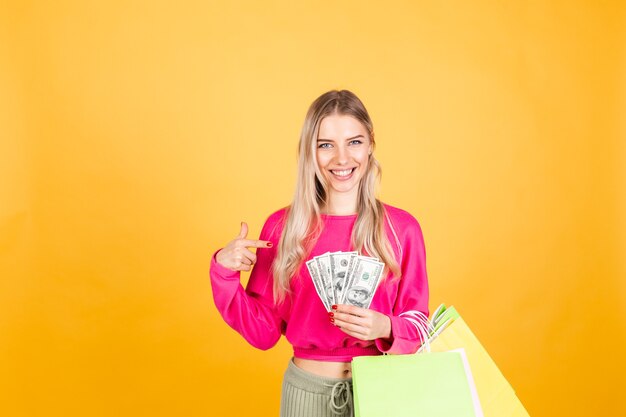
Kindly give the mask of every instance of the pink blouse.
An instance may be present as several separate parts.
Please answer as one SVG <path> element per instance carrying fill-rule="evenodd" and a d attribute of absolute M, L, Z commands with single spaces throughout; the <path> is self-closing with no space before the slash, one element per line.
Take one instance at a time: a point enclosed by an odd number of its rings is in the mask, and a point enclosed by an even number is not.
<path fill-rule="evenodd" d="M 250 274 L 250 278 L 245 290 L 240 282 L 240 272 L 231 270 L 218 263 L 215 256 L 221 248 L 213 253 L 210 269 L 210 277 L 215 305 L 226 322 L 252 345 L 263 350 L 273 347 L 283 334 L 292 345 L 295 357 L 327 361 L 350 362 L 354 356 L 377 355 L 384 353 L 414 353 L 422 345 L 416 327 L 400 314 L 414 309 L 428 316 L 428 300 L 429 296 L 424 243 L 421 228 L 418 222 L 410 213 L 384 203 L 389 218 L 385 223 L 385 230 L 401 267 L 402 277 L 398 280 L 392 280 L 390 272 L 379 284 L 369 308 L 389 316 L 391 323 L 391 339 L 361 340 L 344 333 L 330 322 L 328 314 L 316 291 L 304 262 L 291 283 L 292 294 L 278 307 L 272 300 L 273 277 L 271 267 L 284 225 L 286 207 L 271 214 L 264 223 L 259 239 L 273 242 L 273 248 L 258 248 L 256 252 L 257 260 Z M 324 228 L 308 259 L 329 252 L 354 250 L 350 243 L 351 232 L 357 217 L 353 215 L 322 215 Z"/>

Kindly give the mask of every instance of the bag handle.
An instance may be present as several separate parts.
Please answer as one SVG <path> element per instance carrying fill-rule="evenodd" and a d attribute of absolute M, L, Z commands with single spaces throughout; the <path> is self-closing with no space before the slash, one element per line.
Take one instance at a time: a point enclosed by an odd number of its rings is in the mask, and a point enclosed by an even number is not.
<path fill-rule="evenodd" d="M 425 348 L 428 353 L 431 353 L 430 346 L 429 336 L 434 330 L 434 326 L 425 314 L 417 310 L 410 310 L 399 314 L 399 316 L 407 320 L 414 325 L 418 333 L 422 345 L 418 352 L 421 352 Z"/>

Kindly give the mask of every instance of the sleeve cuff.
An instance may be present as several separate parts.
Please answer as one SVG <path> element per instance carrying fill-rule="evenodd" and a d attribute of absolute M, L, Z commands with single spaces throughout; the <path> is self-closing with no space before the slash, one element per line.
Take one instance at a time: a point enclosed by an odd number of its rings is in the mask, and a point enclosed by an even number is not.
<path fill-rule="evenodd" d="M 393 338 L 387 339 L 379 338 L 375 340 L 375 344 L 379 351 L 383 353 L 389 353 L 389 351 L 393 345 Z"/>
<path fill-rule="evenodd" d="M 406 334 L 405 327 L 408 323 L 402 318 L 398 316 L 389 315 L 391 322 L 391 334 L 390 338 L 379 338 L 375 340 L 375 344 L 379 351 L 390 354 L 408 354 L 417 352 L 422 343 L 411 341 L 408 334 Z"/>
<path fill-rule="evenodd" d="M 375 339 L 375 344 L 379 351 L 383 353 L 389 353 L 389 351 L 393 345 L 394 339 L 394 333 L 393 316 L 388 314 L 387 316 L 390 320 L 390 326 L 391 326 L 389 338 L 381 338 Z"/>
<path fill-rule="evenodd" d="M 213 253 L 211 260 L 210 270 L 212 275 L 217 275 L 225 279 L 235 279 L 239 280 L 240 276 L 240 271 L 234 271 L 224 266 L 217 261 L 216 258 L 217 253 L 224 248 L 220 248 Z"/>

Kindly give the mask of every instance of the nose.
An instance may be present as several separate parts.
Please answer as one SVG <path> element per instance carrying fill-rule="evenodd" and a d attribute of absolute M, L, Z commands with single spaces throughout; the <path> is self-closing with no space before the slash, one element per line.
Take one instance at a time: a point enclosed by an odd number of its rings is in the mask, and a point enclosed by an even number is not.
<path fill-rule="evenodd" d="M 337 164 L 339 165 L 343 165 L 347 163 L 349 159 L 349 156 L 348 149 L 343 145 L 337 147 L 336 160 Z"/>

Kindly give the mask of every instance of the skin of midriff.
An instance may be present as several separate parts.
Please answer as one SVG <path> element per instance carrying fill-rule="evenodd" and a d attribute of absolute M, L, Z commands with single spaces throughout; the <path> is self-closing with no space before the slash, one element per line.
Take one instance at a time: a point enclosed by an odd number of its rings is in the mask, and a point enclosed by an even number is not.
<path fill-rule="evenodd" d="M 335 378 L 351 378 L 351 362 L 334 362 L 314 360 L 294 357 L 293 360 L 295 365 L 305 371 L 321 376 Z"/>

